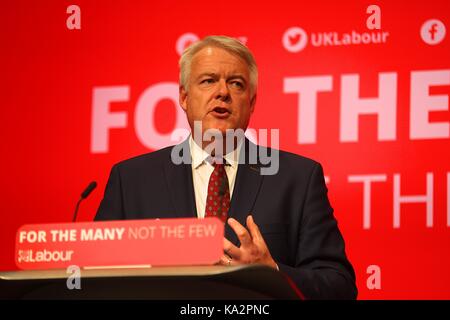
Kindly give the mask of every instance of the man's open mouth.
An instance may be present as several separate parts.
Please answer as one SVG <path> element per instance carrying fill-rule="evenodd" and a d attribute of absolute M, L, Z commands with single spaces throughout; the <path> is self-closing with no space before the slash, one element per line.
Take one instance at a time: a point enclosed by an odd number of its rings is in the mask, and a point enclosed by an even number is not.
<path fill-rule="evenodd" d="M 213 110 L 213 112 L 220 113 L 218 114 L 223 114 L 230 113 L 230 111 L 228 109 L 220 107 L 215 107 Z"/>

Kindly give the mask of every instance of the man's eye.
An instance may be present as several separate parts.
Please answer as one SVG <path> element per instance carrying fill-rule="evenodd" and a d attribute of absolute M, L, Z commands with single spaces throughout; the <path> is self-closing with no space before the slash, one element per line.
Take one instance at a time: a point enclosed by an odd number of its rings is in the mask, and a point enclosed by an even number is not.
<path fill-rule="evenodd" d="M 200 82 L 203 84 L 210 84 L 214 82 L 214 80 L 212 79 L 205 79 Z"/>
<path fill-rule="evenodd" d="M 234 81 L 233 83 L 232 81 L 232 85 L 238 87 L 238 88 L 242 88 L 244 87 L 243 83 L 242 83 L 238 81 Z"/>

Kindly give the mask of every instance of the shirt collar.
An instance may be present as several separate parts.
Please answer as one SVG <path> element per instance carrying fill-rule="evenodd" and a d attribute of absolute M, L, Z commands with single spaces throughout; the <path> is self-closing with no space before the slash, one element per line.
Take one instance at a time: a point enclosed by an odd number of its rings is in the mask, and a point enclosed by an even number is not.
<path fill-rule="evenodd" d="M 193 167 L 196 169 L 203 164 L 207 162 L 206 160 L 210 157 L 210 154 L 205 151 L 199 146 L 194 142 L 192 135 L 190 135 L 189 140 L 190 149 L 191 153 Z M 235 149 L 224 156 L 225 161 L 227 165 L 230 165 L 234 169 L 236 169 L 239 162 L 239 157 L 244 138 L 239 143 L 236 149 Z"/>
<path fill-rule="evenodd" d="M 196 144 L 192 137 L 192 135 L 190 135 L 189 142 L 192 160 L 192 164 L 194 168 L 195 169 L 196 169 L 205 162 L 205 161 L 209 156 L 209 154 Z"/>

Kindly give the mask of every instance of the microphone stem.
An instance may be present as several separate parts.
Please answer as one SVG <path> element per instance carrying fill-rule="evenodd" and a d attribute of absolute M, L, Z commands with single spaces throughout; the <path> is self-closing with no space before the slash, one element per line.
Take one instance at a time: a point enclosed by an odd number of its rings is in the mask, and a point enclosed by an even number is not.
<path fill-rule="evenodd" d="M 75 208 L 75 212 L 74 213 L 72 222 L 76 222 L 77 216 L 78 211 L 79 207 L 80 204 L 83 199 L 84 198 L 80 198 L 77 203 Z"/>

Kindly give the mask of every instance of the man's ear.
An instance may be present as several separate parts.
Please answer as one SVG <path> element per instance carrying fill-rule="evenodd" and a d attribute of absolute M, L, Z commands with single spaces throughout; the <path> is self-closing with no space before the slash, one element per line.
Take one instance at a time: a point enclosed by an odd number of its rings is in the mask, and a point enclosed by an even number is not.
<path fill-rule="evenodd" d="M 184 87 L 182 86 L 180 86 L 179 89 L 179 103 L 182 109 L 186 112 L 187 112 L 187 100 L 188 94 Z"/>
<path fill-rule="evenodd" d="M 257 95 L 256 92 L 250 102 L 250 107 L 251 113 L 253 113 L 256 103 Z"/>

